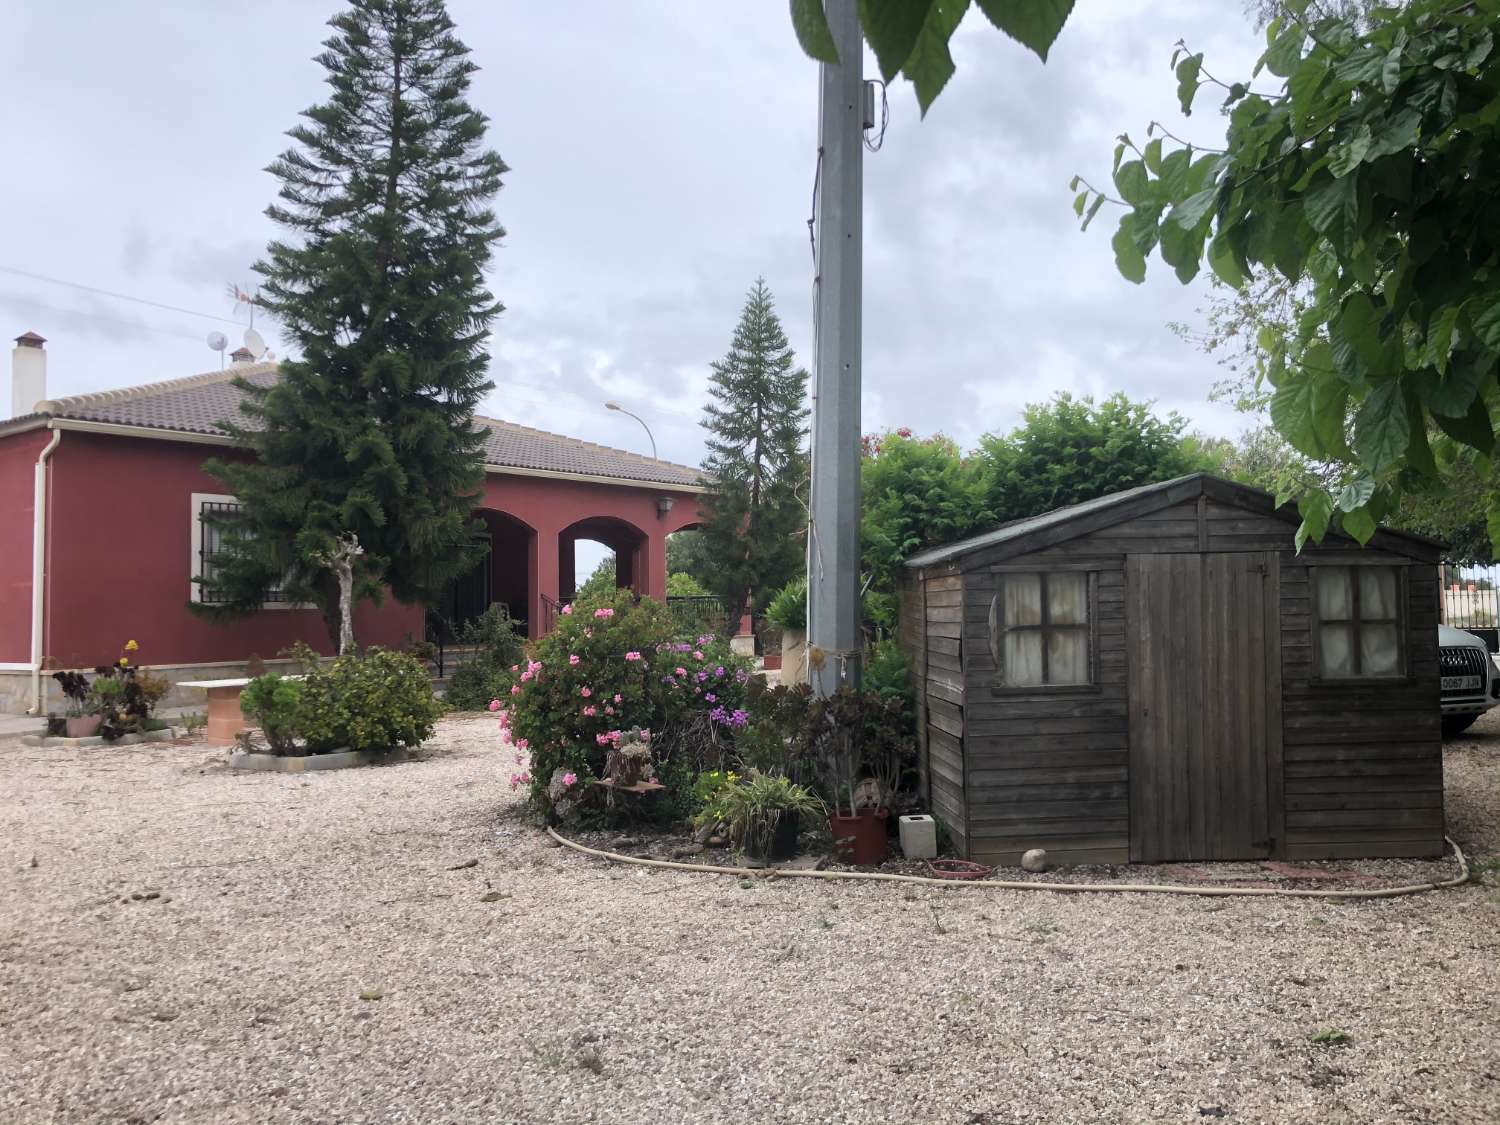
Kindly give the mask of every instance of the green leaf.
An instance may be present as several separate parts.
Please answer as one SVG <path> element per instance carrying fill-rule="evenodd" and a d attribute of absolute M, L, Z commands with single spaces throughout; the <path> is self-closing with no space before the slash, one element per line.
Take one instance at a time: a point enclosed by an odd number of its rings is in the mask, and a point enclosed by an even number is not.
<path fill-rule="evenodd" d="M 1361 507 L 1343 515 L 1340 522 L 1342 530 L 1357 541 L 1362 546 L 1367 544 L 1378 528 L 1377 522 L 1367 510 Z"/>
<path fill-rule="evenodd" d="M 1471 357 L 1452 364 L 1446 377 L 1442 379 L 1422 378 L 1418 385 L 1422 403 L 1437 417 L 1462 418 L 1467 414 L 1487 376 L 1486 366 Z"/>
<path fill-rule="evenodd" d="M 1475 397 L 1471 402 L 1467 411 L 1461 419 L 1434 413 L 1433 420 L 1448 436 L 1486 456 L 1492 453 L 1495 443 L 1492 425 L 1487 407 L 1482 397 Z"/>
<path fill-rule="evenodd" d="M 1500 507 L 1493 506 L 1495 502 L 1492 497 L 1491 506 L 1486 513 L 1486 524 L 1493 551 L 1497 557 L 1500 557 Z"/>
<path fill-rule="evenodd" d="M 1114 182 L 1123 200 L 1133 206 L 1138 206 L 1151 202 L 1151 190 L 1145 167 L 1140 160 L 1129 160 L 1119 166 L 1114 175 Z"/>
<path fill-rule="evenodd" d="M 1365 472 L 1377 475 L 1398 464 L 1409 442 L 1408 415 L 1405 398 L 1399 382 L 1389 381 L 1375 387 L 1360 406 L 1355 418 L 1354 449 Z"/>
<path fill-rule="evenodd" d="M 1298 510 L 1304 519 L 1295 536 L 1295 546 L 1298 554 L 1309 539 L 1315 542 L 1320 541 L 1326 533 L 1332 513 L 1331 501 L 1326 493 L 1320 490 L 1306 494 L 1298 501 Z"/>
<path fill-rule="evenodd" d="M 1146 167 L 1153 175 L 1160 176 L 1162 161 L 1162 139 L 1158 137 L 1148 142 L 1143 151 L 1143 157 Z"/>
<path fill-rule="evenodd" d="M 1146 275 L 1146 260 L 1136 244 L 1132 229 L 1127 224 L 1128 216 L 1122 222 L 1112 239 L 1117 268 L 1123 277 L 1136 284 L 1142 283 Z"/>
<path fill-rule="evenodd" d="M 1403 40 L 1395 46 L 1386 56 L 1381 69 L 1381 85 L 1386 94 L 1390 94 L 1394 92 L 1399 84 L 1402 55 L 1405 44 Z"/>
<path fill-rule="evenodd" d="M 1429 322 L 1423 353 L 1423 362 L 1436 368 L 1440 375 L 1446 376 L 1451 353 L 1455 345 L 1459 318 L 1462 309 L 1462 305 L 1450 305 L 1434 312 Z"/>
<path fill-rule="evenodd" d="M 1337 507 L 1341 512 L 1348 513 L 1367 504 L 1373 495 L 1375 488 L 1375 482 L 1369 478 L 1357 477 L 1341 488 L 1336 500 Z"/>
<path fill-rule="evenodd" d="M 1073 208 L 1076 216 L 1082 216 L 1084 208 L 1088 199 L 1088 192 L 1084 191 L 1078 193 L 1074 201 Z"/>
<path fill-rule="evenodd" d="M 828 25 L 822 0 L 790 0 L 790 10 L 794 31 L 800 45 L 806 54 L 819 62 L 838 63 L 837 50 Z"/>
<path fill-rule="evenodd" d="M 1369 125 L 1364 125 L 1345 143 L 1334 150 L 1328 169 L 1337 177 L 1343 177 L 1362 163 L 1371 146 L 1372 137 Z"/>
<path fill-rule="evenodd" d="M 1500 349 L 1500 285 L 1491 284 L 1481 298 L 1482 306 L 1479 312 L 1472 316 L 1472 327 L 1475 337 L 1488 347 L 1494 349 Z"/>
<path fill-rule="evenodd" d="M 1358 223 L 1358 202 L 1356 176 L 1329 177 L 1303 194 L 1305 216 L 1315 231 L 1326 235 L 1337 244 L 1348 241 Z"/>
<path fill-rule="evenodd" d="M 948 43 L 966 12 L 970 0 L 935 0 L 901 72 L 913 83 L 923 117 L 955 71 Z"/>
<path fill-rule="evenodd" d="M 1402 109 L 1392 117 L 1386 119 L 1373 129 L 1372 140 L 1366 159 L 1372 161 L 1413 147 L 1420 136 L 1422 115 L 1420 111 L 1409 106 Z"/>
<path fill-rule="evenodd" d="M 1061 31 L 1074 7 L 1074 0 L 977 0 L 979 7 L 995 27 L 1034 52 L 1043 62 L 1047 61 L 1049 50 Z"/>
<path fill-rule="evenodd" d="M 1312 117 L 1316 108 L 1315 98 L 1329 72 L 1326 61 L 1316 54 L 1305 59 L 1288 81 L 1287 90 L 1291 102 L 1293 122 L 1299 131 Z"/>
<path fill-rule="evenodd" d="M 1362 291 L 1355 291 L 1346 298 L 1336 329 L 1367 365 L 1378 369 L 1385 357 L 1380 331 L 1380 318 L 1368 294 Z"/>
<path fill-rule="evenodd" d="M 1220 281 L 1234 289 L 1239 289 L 1244 285 L 1246 280 L 1229 240 L 1222 231 L 1211 241 L 1208 258 L 1212 271 Z"/>
<path fill-rule="evenodd" d="M 1199 76 L 1204 57 L 1201 52 L 1184 58 L 1176 67 L 1175 72 L 1178 82 L 1178 96 L 1183 115 L 1190 115 L 1193 99 L 1199 87 Z"/>
<path fill-rule="evenodd" d="M 1439 476 L 1427 435 L 1426 418 L 1416 395 L 1411 390 L 1406 390 L 1405 395 L 1409 429 L 1408 442 L 1405 456 L 1407 466 L 1429 477 L 1435 478 Z"/>
<path fill-rule="evenodd" d="M 1191 230 L 1197 227 L 1209 213 L 1213 206 L 1217 195 L 1217 187 L 1210 187 L 1194 194 L 1174 205 L 1168 217 L 1169 221 L 1174 223 L 1185 230 Z"/>
<path fill-rule="evenodd" d="M 1301 58 L 1301 49 L 1306 34 L 1300 22 L 1292 20 L 1277 36 L 1263 56 L 1264 65 L 1275 76 L 1285 78 L 1291 76 L 1298 68 Z"/>
<path fill-rule="evenodd" d="M 882 78 L 889 83 L 900 72 L 911 54 L 935 0 L 858 0 L 859 21 L 865 37 L 875 55 Z"/>
<path fill-rule="evenodd" d="M 1084 217 L 1081 226 L 1081 231 L 1086 231 L 1105 201 L 1105 197 L 1101 194 L 1098 194 Z"/>

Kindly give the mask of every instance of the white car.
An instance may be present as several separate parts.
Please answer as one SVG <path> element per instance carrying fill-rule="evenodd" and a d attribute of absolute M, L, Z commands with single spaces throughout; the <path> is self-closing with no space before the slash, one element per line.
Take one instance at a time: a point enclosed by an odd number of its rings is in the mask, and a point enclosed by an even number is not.
<path fill-rule="evenodd" d="M 1464 731 L 1483 713 L 1497 704 L 1496 692 L 1500 690 L 1500 679 L 1485 642 L 1470 632 L 1439 624 L 1440 657 L 1440 694 L 1443 737 L 1452 737 Z"/>

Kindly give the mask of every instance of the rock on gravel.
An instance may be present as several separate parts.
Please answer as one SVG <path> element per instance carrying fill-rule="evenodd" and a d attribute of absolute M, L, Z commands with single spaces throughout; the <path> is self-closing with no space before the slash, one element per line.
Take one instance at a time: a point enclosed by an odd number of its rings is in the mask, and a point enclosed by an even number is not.
<path fill-rule="evenodd" d="M 446 720 L 422 761 L 314 775 L 236 774 L 210 764 L 201 745 L 0 755 L 0 1042 L 0 1122 L 186 1122 L 1048 1122 L 1492 1122 L 1499 1119 L 1500 903 L 1490 886 L 1370 903 L 1055 894 L 801 880 L 755 881 L 607 864 L 549 844 L 502 780 L 511 761 L 490 720 Z M 1452 829 L 1479 861 L 1500 851 L 1500 721 L 1486 719 L 1448 753 Z"/>

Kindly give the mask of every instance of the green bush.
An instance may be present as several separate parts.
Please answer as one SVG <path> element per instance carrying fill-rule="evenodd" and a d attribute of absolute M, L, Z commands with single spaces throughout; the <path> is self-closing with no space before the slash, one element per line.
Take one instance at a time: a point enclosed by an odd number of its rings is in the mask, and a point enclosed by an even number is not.
<path fill-rule="evenodd" d="M 556 772 L 573 773 L 582 782 L 603 777 L 607 754 L 632 727 L 649 732 L 658 779 L 668 787 L 671 807 L 680 810 L 699 768 L 698 740 L 734 731 L 745 722 L 744 693 L 750 670 L 729 653 L 725 642 L 705 633 L 692 641 L 672 642 L 672 620 L 664 605 L 620 589 L 594 605 L 565 607 L 554 630 L 535 644 L 534 657 L 526 662 L 500 699 L 507 707 L 502 719 L 518 749 L 531 753 L 531 769 L 516 780 L 528 784 L 533 804 L 550 814 L 549 787 Z"/>
<path fill-rule="evenodd" d="M 444 703 L 453 710 L 478 711 L 487 709 L 491 701 L 501 697 L 513 679 L 511 668 L 524 659 L 524 641 L 517 631 L 517 624 L 510 616 L 508 607 L 502 603 L 493 603 L 478 617 L 464 624 L 458 633 L 457 643 L 466 646 L 477 646 L 477 650 L 451 673 L 444 695 Z"/>
<path fill-rule="evenodd" d="M 299 719 L 309 752 L 318 753 L 344 749 L 377 752 L 418 745 L 431 735 L 443 708 L 433 695 L 427 670 L 419 660 L 408 654 L 372 647 L 361 655 L 340 656 L 328 666 L 306 658 Z"/>
<path fill-rule="evenodd" d="M 766 618 L 774 624 L 784 629 L 805 631 L 807 627 L 807 579 L 804 577 L 791 580 L 775 594 L 768 604 L 765 613 Z"/>
<path fill-rule="evenodd" d="M 301 733 L 301 712 L 303 697 L 303 686 L 301 681 L 284 678 L 273 671 L 253 679 L 241 693 L 240 702 L 244 715 L 261 730 L 273 753 L 281 755 L 291 754 L 295 747 L 295 740 Z"/>

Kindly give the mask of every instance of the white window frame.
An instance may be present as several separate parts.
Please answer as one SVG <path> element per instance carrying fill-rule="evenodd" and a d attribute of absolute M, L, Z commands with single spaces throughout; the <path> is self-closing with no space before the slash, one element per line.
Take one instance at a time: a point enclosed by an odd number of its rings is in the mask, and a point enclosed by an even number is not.
<path fill-rule="evenodd" d="M 202 584 L 191 579 L 197 577 L 202 560 L 204 529 L 202 518 L 202 508 L 205 503 L 239 504 L 238 498 L 232 494 L 190 493 L 190 553 L 189 572 L 190 600 L 195 603 L 204 604 L 202 596 Z M 301 610 L 317 608 L 306 603 L 293 603 L 288 601 L 262 602 L 261 610 Z"/>

